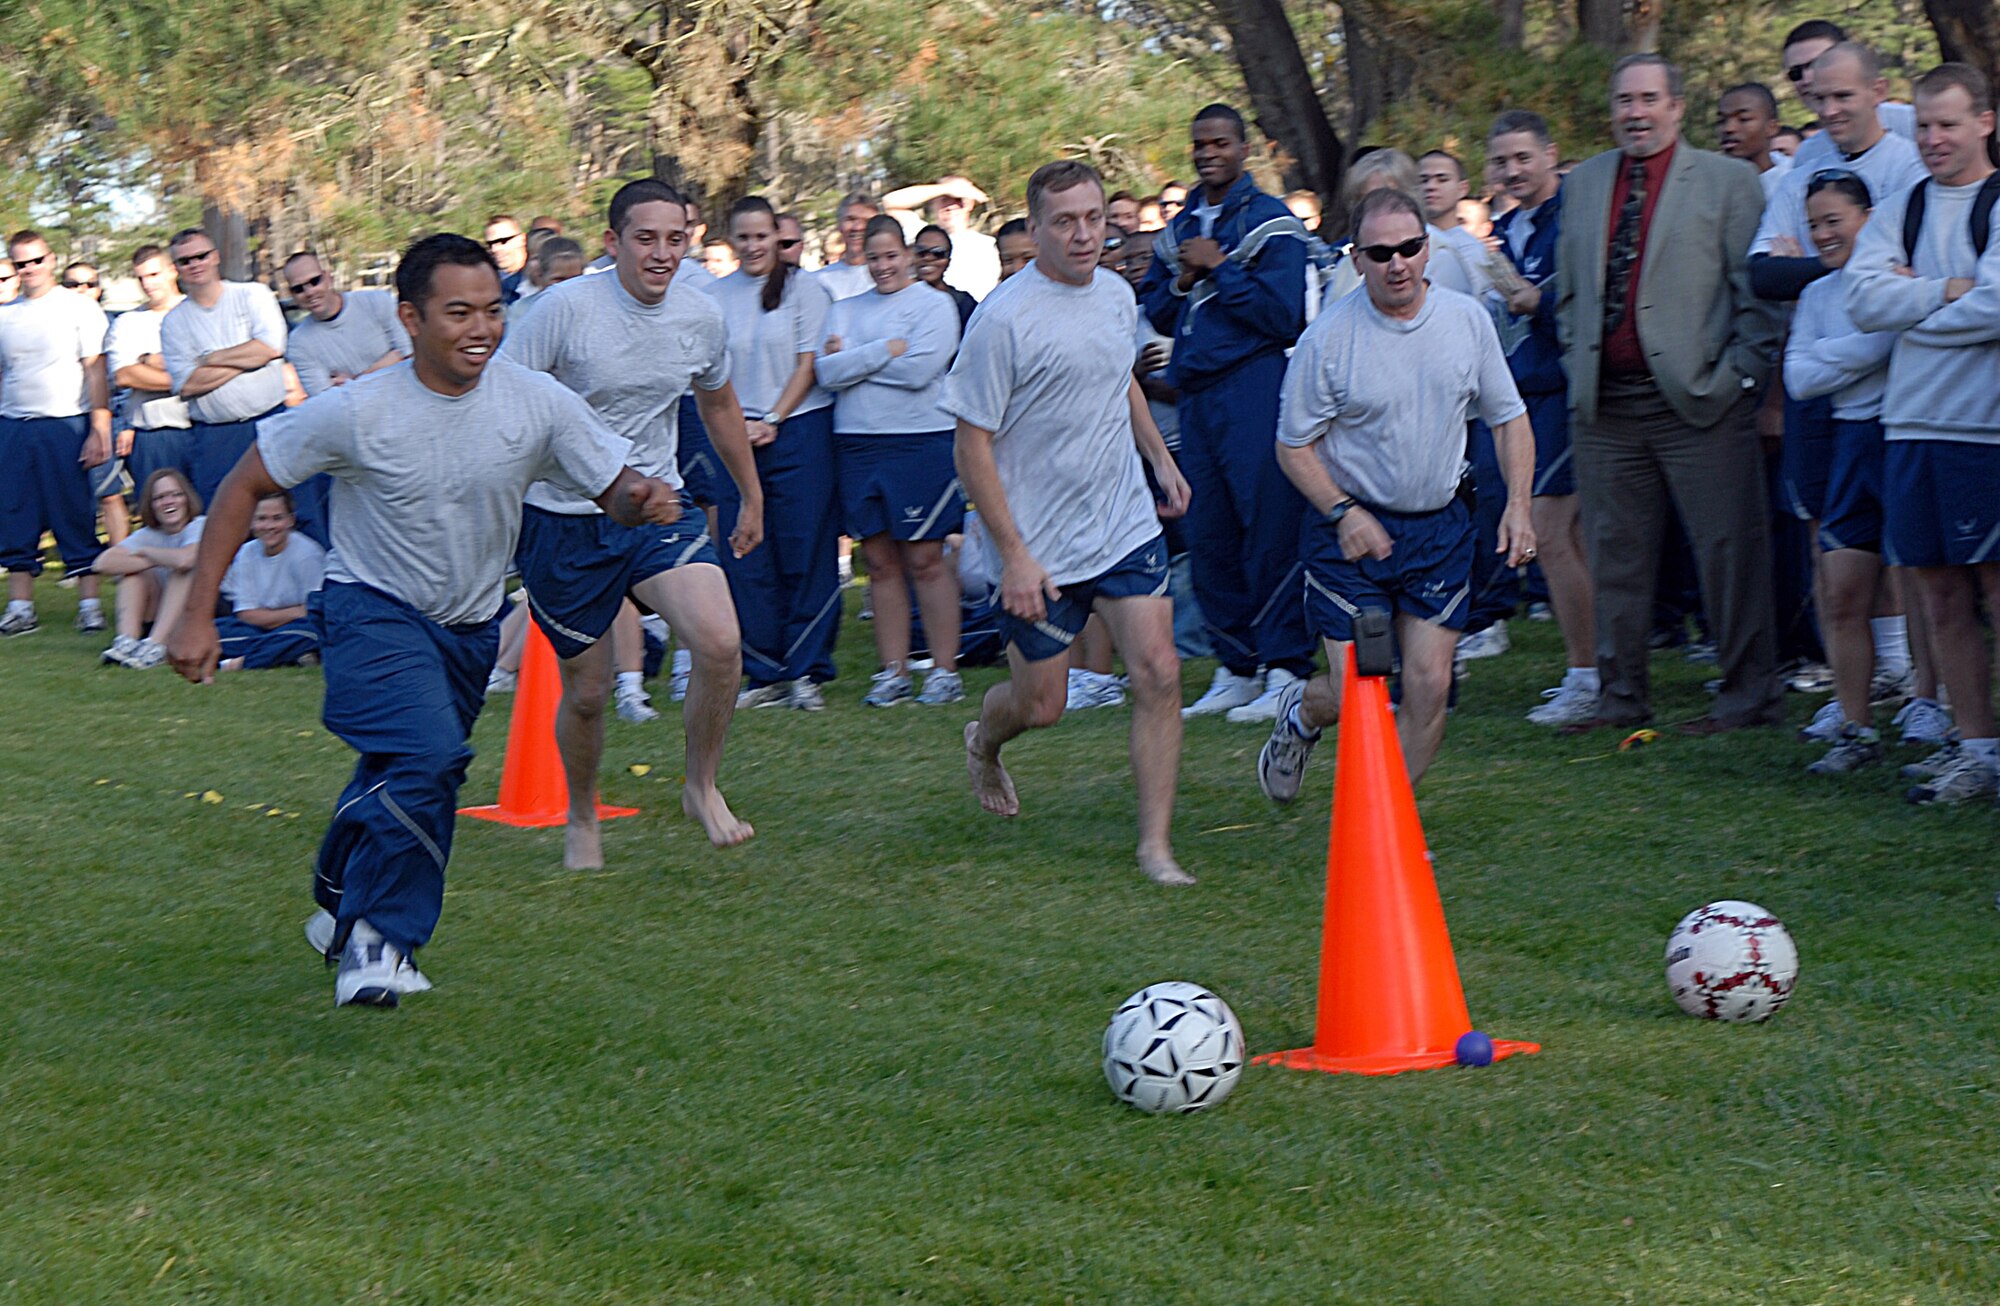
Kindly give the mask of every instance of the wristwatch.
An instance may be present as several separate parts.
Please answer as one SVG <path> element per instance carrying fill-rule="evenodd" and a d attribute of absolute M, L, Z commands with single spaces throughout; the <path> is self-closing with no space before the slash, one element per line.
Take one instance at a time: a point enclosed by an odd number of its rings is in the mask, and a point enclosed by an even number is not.
<path fill-rule="evenodd" d="M 1348 497 L 1336 503 L 1324 513 L 1324 519 L 1326 523 L 1337 527 L 1342 520 L 1351 510 L 1359 505 L 1354 498 Z"/>

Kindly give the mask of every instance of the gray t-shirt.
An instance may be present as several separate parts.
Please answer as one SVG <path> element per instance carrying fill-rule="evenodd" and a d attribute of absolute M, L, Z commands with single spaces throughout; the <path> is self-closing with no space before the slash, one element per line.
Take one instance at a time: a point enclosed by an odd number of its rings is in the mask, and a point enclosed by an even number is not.
<path fill-rule="evenodd" d="M 678 403 L 693 385 L 710 392 L 728 383 L 730 366 L 722 315 L 715 303 L 676 277 L 659 303 L 649 306 L 632 297 L 615 274 L 575 278 L 541 292 L 535 312 L 506 335 L 500 357 L 552 376 L 583 398 L 613 431 L 633 442 L 630 465 L 679 489 L 683 483 L 678 464 Z M 601 511 L 594 502 L 546 481 L 532 487 L 526 500 L 538 508 L 577 516 Z"/>
<path fill-rule="evenodd" d="M 268 554 L 261 540 L 252 539 L 242 545 L 224 577 L 221 591 L 230 598 L 232 610 L 275 609 L 304 605 L 309 594 L 320 589 L 324 580 L 326 554 L 315 541 L 293 530 L 280 553 Z"/>
<path fill-rule="evenodd" d="M 495 358 L 473 390 L 462 396 L 443 396 L 422 383 L 407 361 L 322 394 L 258 424 L 257 447 L 274 481 L 294 487 L 317 473 L 330 474 L 332 548 L 327 560 L 326 580 L 362 583 L 401 599 L 443 626 L 489 620 L 498 610 L 518 539 L 523 499 L 531 483 L 546 477 L 587 496 L 601 493 L 613 483 L 630 452 L 630 442 L 610 431 L 583 400 L 553 378 Z"/>
<path fill-rule="evenodd" d="M 1775 199 L 1768 203 L 1749 251 L 1752 256 L 1768 254 L 1777 236 L 1791 236 L 1810 258 L 1814 253 L 1805 210 L 1807 190 L 1813 178 L 1826 169 L 1837 169 L 1853 173 L 1865 183 L 1878 208 L 1883 200 L 1928 175 L 1914 144 L 1901 135 L 1888 131 L 1873 147 L 1849 159 L 1834 148 L 1821 166 L 1803 170 L 1795 167 L 1786 173 L 1778 186 Z"/>
<path fill-rule="evenodd" d="M 840 336 L 844 348 L 835 354 L 821 353 L 814 363 L 820 384 L 837 393 L 833 427 L 838 433 L 872 435 L 929 433 L 949 429 L 952 420 L 937 406 L 945 375 L 959 343 L 959 321 L 954 301 L 915 281 L 897 293 L 885 295 L 872 290 L 836 303 L 828 317 L 827 336 Z M 888 343 L 901 338 L 909 346 L 901 356 L 890 357 Z"/>
<path fill-rule="evenodd" d="M 90 410 L 83 360 L 101 355 L 107 327 L 105 315 L 95 302 L 74 291 L 57 286 L 34 299 L 23 296 L 0 307 L 0 416 L 11 418 L 75 417 Z"/>
<path fill-rule="evenodd" d="M 252 419 L 284 404 L 283 354 L 287 346 L 288 328 L 274 293 L 259 283 L 225 282 L 214 308 L 203 308 L 190 295 L 169 311 L 162 324 L 162 355 L 177 394 L 196 370 L 198 356 L 258 339 L 277 351 L 280 357 L 253 371 L 240 373 L 215 390 L 187 401 L 190 415 L 197 422 L 220 424 Z"/>
<path fill-rule="evenodd" d="M 132 532 L 117 546 L 135 553 L 144 548 L 158 548 L 175 549 L 198 545 L 205 529 L 205 516 L 197 516 L 176 532 L 168 532 L 156 527 L 142 526 Z M 175 574 L 166 567 L 156 566 L 147 574 L 163 587 Z"/>
<path fill-rule="evenodd" d="M 146 355 L 161 355 L 161 326 L 166 314 L 142 308 L 122 313 L 111 321 L 104 345 L 111 385 L 116 386 L 116 374 L 125 367 L 139 363 Z M 186 404 L 178 395 L 167 392 L 126 388 L 120 394 L 117 421 L 119 426 L 143 430 L 188 428 L 190 421 Z"/>
<path fill-rule="evenodd" d="M 1447 506 L 1457 490 L 1465 463 L 1469 411 L 1495 426 L 1526 413 L 1489 316 L 1472 297 L 1432 285 L 1415 319 L 1404 322 L 1381 313 L 1365 290 L 1344 297 L 1314 320 L 1299 340 L 1283 383 L 1277 438 L 1290 447 L 1314 446 L 1337 485 L 1363 503 L 1398 512 L 1429 512 Z"/>
<path fill-rule="evenodd" d="M 1003 489 L 1023 542 L 1058 586 L 1096 578 L 1161 531 L 1136 448 L 1129 403 L 1138 310 L 1129 285 L 1102 268 L 1087 287 L 1055 281 L 1033 264 L 994 289 L 973 317 L 939 402 L 945 412 L 994 433 L 993 451 Z"/>
<path fill-rule="evenodd" d="M 341 311 L 328 321 L 309 317 L 292 328 L 287 353 L 308 396 L 333 388 L 332 375 L 337 372 L 357 378 L 392 349 L 407 358 L 412 350 L 410 340 L 397 316 L 395 297 L 387 291 L 365 290 L 343 294 Z"/>
<path fill-rule="evenodd" d="M 723 311 L 736 393 L 747 418 L 762 419 L 775 407 L 796 367 L 799 354 L 817 354 L 826 338 L 826 322 L 832 301 L 825 287 L 811 274 L 796 270 L 789 276 L 779 307 L 766 313 L 762 306 L 763 280 L 742 269 L 701 287 Z M 790 416 L 826 407 L 833 401 L 830 393 L 815 384 Z"/>
<path fill-rule="evenodd" d="M 871 292 L 875 289 L 875 284 L 865 264 L 851 264 L 844 262 L 838 262 L 823 267 L 812 274 L 827 290 L 835 302 Z"/>

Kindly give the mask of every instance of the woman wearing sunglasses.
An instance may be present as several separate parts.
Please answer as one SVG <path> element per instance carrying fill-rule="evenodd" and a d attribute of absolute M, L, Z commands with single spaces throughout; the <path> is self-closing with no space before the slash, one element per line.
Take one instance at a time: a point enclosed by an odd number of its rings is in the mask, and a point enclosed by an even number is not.
<path fill-rule="evenodd" d="M 831 299 L 824 286 L 783 258 L 777 214 L 765 198 L 750 195 L 730 209 L 728 235 L 741 266 L 705 288 L 725 313 L 732 374 L 764 491 L 767 531 L 763 545 L 743 558 L 723 558 L 738 612 L 748 686 L 739 698 L 738 708 L 788 706 L 813 712 L 825 707 L 820 685 L 835 678 L 833 651 L 839 616 L 832 396 L 815 383 L 814 359 L 825 337 Z M 723 529 L 732 529 L 738 502 L 733 483 L 718 477 L 718 515 Z"/>
<path fill-rule="evenodd" d="M 951 237 L 941 226 L 930 224 L 921 229 L 911 247 L 916 277 L 925 285 L 951 296 L 959 317 L 961 332 L 979 303 L 967 292 L 946 284 L 945 277 L 950 265 L 952 254 Z"/>

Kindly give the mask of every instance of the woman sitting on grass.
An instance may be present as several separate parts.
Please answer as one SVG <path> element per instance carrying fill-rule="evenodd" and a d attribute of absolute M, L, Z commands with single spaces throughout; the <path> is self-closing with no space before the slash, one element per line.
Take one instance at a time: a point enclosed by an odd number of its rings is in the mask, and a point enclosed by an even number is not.
<path fill-rule="evenodd" d="M 138 670 L 154 668 L 165 663 L 165 645 L 183 609 L 204 524 L 201 499 L 183 472 L 170 466 L 152 472 L 143 486 L 139 507 L 142 526 L 116 546 L 106 549 L 95 562 L 96 573 L 118 578 L 116 606 L 116 639 L 100 660 Z"/>

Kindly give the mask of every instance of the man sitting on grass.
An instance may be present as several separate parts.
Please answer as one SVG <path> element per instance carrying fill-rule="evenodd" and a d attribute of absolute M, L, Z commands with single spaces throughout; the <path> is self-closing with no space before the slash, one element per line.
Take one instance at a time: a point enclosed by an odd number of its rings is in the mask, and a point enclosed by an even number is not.
<path fill-rule="evenodd" d="M 241 546 L 223 579 L 223 592 L 233 605 L 233 615 L 216 620 L 222 655 L 220 671 L 318 664 L 319 638 L 307 616 L 307 598 L 323 586 L 326 553 L 313 539 L 296 532 L 296 513 L 290 492 L 281 490 L 258 498 L 251 521 L 252 539 Z"/>

